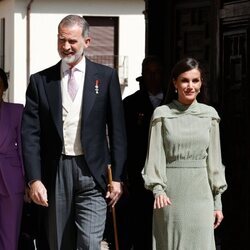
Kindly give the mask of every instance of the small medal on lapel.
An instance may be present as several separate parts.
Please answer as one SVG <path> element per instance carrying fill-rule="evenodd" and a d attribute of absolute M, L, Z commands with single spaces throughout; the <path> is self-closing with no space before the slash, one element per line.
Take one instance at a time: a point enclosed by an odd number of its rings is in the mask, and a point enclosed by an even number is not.
<path fill-rule="evenodd" d="M 100 82 L 101 81 L 97 80 L 95 82 L 95 93 L 98 94 L 99 94 L 99 86 Z"/>

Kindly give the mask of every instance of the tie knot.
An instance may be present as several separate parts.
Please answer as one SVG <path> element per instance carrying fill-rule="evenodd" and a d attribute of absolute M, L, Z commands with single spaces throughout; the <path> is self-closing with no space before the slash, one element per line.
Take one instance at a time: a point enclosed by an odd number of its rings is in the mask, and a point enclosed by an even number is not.
<path fill-rule="evenodd" d="M 69 68 L 68 71 L 70 77 L 74 74 L 75 70 L 75 68 Z"/>

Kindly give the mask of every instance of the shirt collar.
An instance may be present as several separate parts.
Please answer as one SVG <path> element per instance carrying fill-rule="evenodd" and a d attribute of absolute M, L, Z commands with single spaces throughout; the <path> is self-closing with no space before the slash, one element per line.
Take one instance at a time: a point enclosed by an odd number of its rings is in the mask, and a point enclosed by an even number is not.
<path fill-rule="evenodd" d="M 84 73 L 86 65 L 86 60 L 84 55 L 82 59 L 77 65 L 74 66 L 74 67 L 76 70 L 81 72 Z M 68 74 L 70 68 L 68 64 L 63 60 L 62 61 L 61 68 L 64 75 Z"/>
<path fill-rule="evenodd" d="M 153 93 L 147 92 L 149 93 L 149 97 L 152 98 L 161 99 L 162 101 L 163 97 L 163 92 L 160 92 L 155 95 L 151 94 Z"/>

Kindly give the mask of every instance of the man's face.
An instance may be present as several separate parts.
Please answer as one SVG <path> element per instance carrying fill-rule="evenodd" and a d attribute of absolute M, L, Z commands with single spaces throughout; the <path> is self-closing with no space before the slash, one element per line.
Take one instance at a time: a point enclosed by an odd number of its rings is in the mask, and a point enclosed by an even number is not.
<path fill-rule="evenodd" d="M 74 25 L 72 26 L 62 26 L 59 28 L 58 39 L 58 52 L 61 58 L 68 64 L 72 67 L 78 63 L 82 58 L 84 51 L 89 45 L 90 41 L 90 37 L 85 37 L 85 39 L 82 35 L 82 29 L 78 25 Z"/>
<path fill-rule="evenodd" d="M 163 73 L 161 65 L 158 65 L 160 64 L 153 62 L 151 62 L 146 65 L 145 66 L 142 72 L 143 80 L 144 84 L 145 84 L 148 91 L 160 91 L 162 86 L 163 77 Z"/>

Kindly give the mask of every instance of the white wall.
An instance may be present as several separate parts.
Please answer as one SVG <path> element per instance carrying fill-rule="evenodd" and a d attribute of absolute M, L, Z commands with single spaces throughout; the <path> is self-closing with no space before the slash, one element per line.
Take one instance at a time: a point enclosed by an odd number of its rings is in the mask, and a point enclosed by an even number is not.
<path fill-rule="evenodd" d="M 14 55 L 12 63 L 13 63 L 14 69 L 14 76 L 13 74 L 14 80 L 13 78 L 15 88 L 13 97 L 12 97 L 15 102 L 21 103 L 25 104 L 25 94 L 27 86 L 27 73 L 26 75 L 27 65 L 27 52 L 26 48 L 27 48 L 26 42 L 27 38 L 26 33 L 26 19 L 27 21 L 26 14 L 26 4 L 23 4 L 23 1 L 16 1 L 15 5 L 14 22 L 14 37 L 13 42 L 14 48 L 13 46 Z"/>
<path fill-rule="evenodd" d="M 140 16 L 132 15 L 128 16 L 123 14 L 120 18 L 120 29 L 121 31 L 119 39 L 120 43 L 119 44 L 120 51 L 120 55 L 128 55 L 128 63 L 129 67 L 128 72 L 128 87 L 126 87 L 123 94 L 123 98 L 139 89 L 139 85 L 135 78 L 141 75 L 141 64 L 143 59 L 145 55 L 145 23 L 144 16 Z"/>
<path fill-rule="evenodd" d="M 123 97 L 134 92 L 138 89 L 138 84 L 134 79 L 141 74 L 141 63 L 144 57 L 145 49 L 145 25 L 143 11 L 145 7 L 145 0 L 84 0 L 86 1 L 78 0 L 73 1 L 59 0 L 34 0 L 31 6 L 31 10 L 30 21 L 31 25 L 30 44 L 30 73 L 34 73 L 52 65 L 58 62 L 59 58 L 57 51 L 57 26 L 60 20 L 67 14 L 73 14 L 97 16 L 119 16 L 119 55 L 124 56 L 128 56 L 128 62 L 129 66 L 128 73 L 128 85 L 125 89 Z M 10 29 L 15 31 L 5 34 L 14 34 L 6 36 L 6 58 L 10 58 L 6 64 L 10 69 L 14 65 L 12 71 L 14 71 L 14 78 L 9 80 L 15 83 L 15 89 L 10 96 L 11 101 L 25 103 L 25 93 L 27 85 L 26 70 L 27 61 L 26 40 L 27 6 L 30 1 L 22 0 L 11 1 L 3 0 L 0 4 L 0 17 L 2 13 L 2 5 L 8 6 L 8 13 L 15 11 L 15 14 L 12 14 L 13 18 L 6 22 L 6 30 Z"/>
<path fill-rule="evenodd" d="M 10 77 L 9 82 L 9 87 L 5 94 L 5 100 L 9 100 L 14 94 L 14 88 L 13 83 L 14 79 L 13 74 L 14 76 L 14 66 L 13 62 L 14 52 L 13 50 L 14 46 L 14 27 L 13 12 L 13 8 L 14 0 L 5 1 L 7 0 L 5 0 L 0 2 L 0 18 L 5 18 L 5 57 L 4 70 L 9 73 Z"/>

